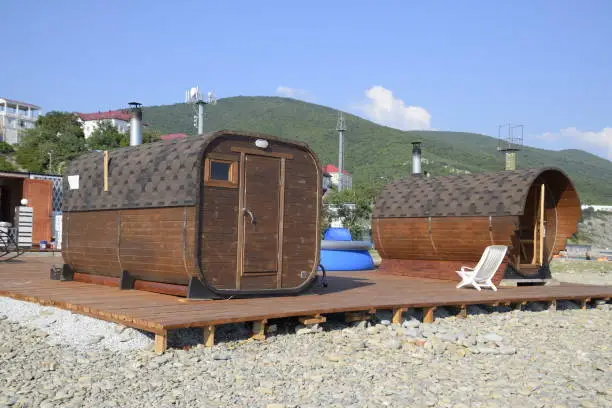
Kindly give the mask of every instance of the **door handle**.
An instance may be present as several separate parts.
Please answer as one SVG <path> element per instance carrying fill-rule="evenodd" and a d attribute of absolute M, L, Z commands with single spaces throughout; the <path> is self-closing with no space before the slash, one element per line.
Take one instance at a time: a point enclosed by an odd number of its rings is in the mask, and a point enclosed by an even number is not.
<path fill-rule="evenodd" d="M 251 220 L 251 224 L 256 224 L 256 219 L 253 213 L 253 212 L 246 208 L 244 208 L 243 211 L 245 214 L 249 216 Z"/>

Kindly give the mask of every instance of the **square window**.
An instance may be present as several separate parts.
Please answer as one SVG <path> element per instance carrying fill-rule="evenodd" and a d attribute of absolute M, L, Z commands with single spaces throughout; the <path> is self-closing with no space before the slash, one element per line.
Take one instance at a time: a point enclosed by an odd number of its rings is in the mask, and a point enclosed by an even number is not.
<path fill-rule="evenodd" d="M 226 159 L 208 158 L 205 162 L 205 174 L 204 181 L 205 185 L 213 187 L 218 187 L 237 188 L 238 184 L 238 165 L 237 161 Z"/>
<path fill-rule="evenodd" d="M 211 161 L 210 168 L 210 180 L 220 180 L 231 181 L 231 176 L 230 171 L 232 164 L 227 162 Z"/>

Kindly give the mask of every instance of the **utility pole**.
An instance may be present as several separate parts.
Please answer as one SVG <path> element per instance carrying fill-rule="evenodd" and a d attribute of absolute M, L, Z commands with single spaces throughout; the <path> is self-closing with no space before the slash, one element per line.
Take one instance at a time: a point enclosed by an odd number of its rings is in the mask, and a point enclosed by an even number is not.
<path fill-rule="evenodd" d="M 344 118 L 342 112 L 339 112 L 336 130 L 338 131 L 339 139 L 339 146 L 338 169 L 339 173 L 338 184 L 338 191 L 343 191 L 344 167 L 344 133 L 346 130 L 346 126 Z"/>

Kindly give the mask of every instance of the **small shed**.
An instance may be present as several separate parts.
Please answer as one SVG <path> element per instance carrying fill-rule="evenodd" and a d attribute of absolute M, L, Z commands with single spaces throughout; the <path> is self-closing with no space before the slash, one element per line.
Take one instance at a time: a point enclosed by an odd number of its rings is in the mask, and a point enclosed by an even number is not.
<path fill-rule="evenodd" d="M 31 242 L 37 247 L 41 241 L 49 241 L 54 237 L 53 216 L 61 213 L 61 176 L 19 172 L 0 172 L 0 222 L 12 224 L 12 228 L 16 228 L 17 224 L 15 219 L 16 209 L 24 198 L 28 200 L 28 206 L 32 208 L 32 215 L 31 226 L 20 232 L 23 239 L 27 234 L 27 238 L 21 242 Z"/>
<path fill-rule="evenodd" d="M 198 136 L 87 154 L 73 161 L 66 171 L 63 226 L 64 277 L 77 275 L 83 280 L 104 282 L 94 276 L 120 280 L 121 287 L 133 287 L 165 293 L 182 294 L 181 285 L 188 296 L 211 297 L 222 295 L 253 295 L 300 292 L 315 278 L 319 261 L 322 170 L 317 158 L 308 145 L 258 133 L 223 130 Z"/>
<path fill-rule="evenodd" d="M 391 273 L 409 276 L 445 279 L 456 279 L 455 271 L 462 265 L 473 266 L 480 258 L 487 245 L 507 245 L 509 249 L 504 265 L 506 277 L 519 278 L 544 277 L 548 265 L 554 254 L 565 248 L 566 240 L 575 233 L 581 214 L 579 197 L 570 179 L 562 170 L 555 168 L 540 168 L 477 174 L 468 174 L 428 178 L 417 175 L 385 185 L 377 200 L 373 212 L 373 238 L 377 249 L 383 259 L 381 269 Z M 496 278 L 500 280 L 503 274 L 498 272 Z"/>

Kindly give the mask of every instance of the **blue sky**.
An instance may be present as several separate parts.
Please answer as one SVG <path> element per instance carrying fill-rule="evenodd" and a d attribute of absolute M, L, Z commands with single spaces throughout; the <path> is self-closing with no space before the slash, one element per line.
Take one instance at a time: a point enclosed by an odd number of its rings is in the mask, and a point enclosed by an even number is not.
<path fill-rule="evenodd" d="M 469 131 L 497 135 L 497 125 L 509 122 L 524 124 L 527 144 L 548 148 L 581 148 L 612 160 L 612 2 L 607 0 L 427 1 L 305 1 L 188 1 L 164 2 L 140 1 L 28 1 L 26 7 L 21 2 L 2 0 L 3 51 L 0 66 L 0 96 L 31 102 L 48 110 L 93 111 L 123 107 L 127 101 L 137 100 L 148 106 L 181 102 L 186 89 L 197 84 L 204 90 L 214 89 L 217 97 L 244 95 L 288 95 L 351 112 L 393 127 Z"/>

